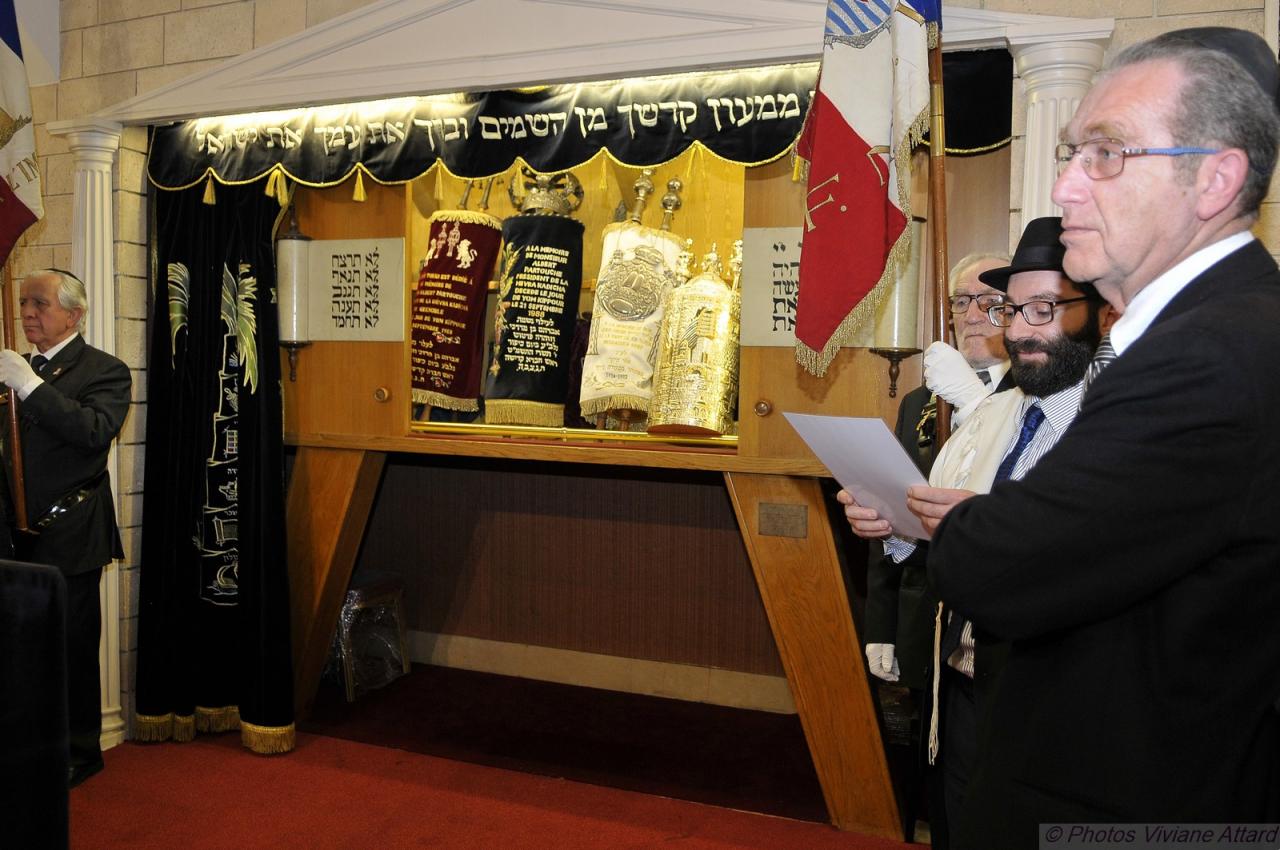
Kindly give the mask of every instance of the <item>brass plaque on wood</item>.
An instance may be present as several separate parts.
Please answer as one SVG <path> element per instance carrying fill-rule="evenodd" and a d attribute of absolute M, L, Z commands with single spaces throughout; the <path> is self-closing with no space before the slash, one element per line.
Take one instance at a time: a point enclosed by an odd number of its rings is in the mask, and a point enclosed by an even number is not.
<path fill-rule="evenodd" d="M 758 517 L 759 531 L 760 535 L 798 538 L 807 538 L 807 506 L 802 504 L 783 504 L 760 502 L 758 508 Z"/>

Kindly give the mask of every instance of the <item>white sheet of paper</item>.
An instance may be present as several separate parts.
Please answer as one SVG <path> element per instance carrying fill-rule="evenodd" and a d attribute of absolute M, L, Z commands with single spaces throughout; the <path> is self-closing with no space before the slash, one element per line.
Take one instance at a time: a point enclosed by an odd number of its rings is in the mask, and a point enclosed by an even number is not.
<path fill-rule="evenodd" d="M 786 419 L 843 488 L 849 491 L 860 505 L 873 508 L 888 521 L 897 536 L 924 539 L 929 538 L 918 518 L 906 508 L 906 491 L 909 486 L 927 483 L 898 440 L 881 419 L 828 416 L 783 412 Z"/>

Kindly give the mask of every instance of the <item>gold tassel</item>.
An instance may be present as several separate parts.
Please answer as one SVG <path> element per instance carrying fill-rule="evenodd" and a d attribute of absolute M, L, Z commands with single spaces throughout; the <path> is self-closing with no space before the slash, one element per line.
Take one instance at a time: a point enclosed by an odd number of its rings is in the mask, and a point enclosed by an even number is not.
<path fill-rule="evenodd" d="M 443 206 L 445 194 L 444 185 L 445 175 L 445 171 L 439 160 L 429 169 L 433 174 L 433 196 L 437 207 Z"/>
<path fill-rule="evenodd" d="M 216 196 L 212 172 L 207 178 L 203 196 L 203 203 L 207 205 L 216 205 Z"/>
<path fill-rule="evenodd" d="M 355 185 L 353 192 L 353 201 L 358 202 L 365 202 L 367 198 L 363 180 L 363 173 L 362 169 L 357 168 L 356 173 Z"/>
<path fill-rule="evenodd" d="M 191 715 L 175 715 L 173 721 L 173 740 L 176 742 L 184 743 L 194 740 L 195 732 L 194 717 Z"/>
<path fill-rule="evenodd" d="M 289 199 L 286 177 L 282 170 L 277 168 L 272 170 L 269 174 L 265 188 L 265 194 L 269 197 L 274 197 L 281 208 L 287 206 Z"/>
<path fill-rule="evenodd" d="M 242 744 L 253 752 L 265 755 L 286 753 L 292 751 L 296 745 L 296 731 L 294 723 L 281 727 L 271 727 L 261 726 L 241 721 L 241 736 Z"/>
<path fill-rule="evenodd" d="M 238 706 L 228 706 L 212 708 L 197 706 L 195 716 L 195 727 L 197 731 L 205 733 L 214 733 L 232 731 L 240 726 Z"/>
<path fill-rule="evenodd" d="M 171 712 L 161 716 L 153 716 L 138 714 L 135 718 L 134 738 L 142 742 L 162 742 L 168 740 L 173 736 L 174 726 L 174 716 Z"/>

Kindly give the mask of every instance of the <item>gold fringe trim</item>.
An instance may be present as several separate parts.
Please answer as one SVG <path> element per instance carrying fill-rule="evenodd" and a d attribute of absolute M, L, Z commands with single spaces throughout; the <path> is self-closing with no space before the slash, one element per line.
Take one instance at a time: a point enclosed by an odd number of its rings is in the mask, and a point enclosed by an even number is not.
<path fill-rule="evenodd" d="M 294 723 L 281 727 L 273 727 L 261 726 L 241 721 L 241 736 L 242 744 L 253 752 L 266 755 L 286 753 L 292 751 L 296 745 L 296 729 Z"/>
<path fill-rule="evenodd" d="M 584 399 L 580 401 L 580 408 L 584 417 L 602 414 L 615 410 L 623 409 L 647 413 L 651 402 L 650 398 L 627 394 L 616 394 L 609 396 L 591 400 Z"/>
<path fill-rule="evenodd" d="M 356 174 L 353 192 L 353 201 L 358 202 L 365 202 L 367 198 L 363 180 L 363 169 L 356 169 Z"/>
<path fill-rule="evenodd" d="M 485 421 L 490 424 L 523 424 L 550 427 L 562 427 L 564 420 L 564 405 L 523 400 L 491 399 L 486 401 Z"/>
<path fill-rule="evenodd" d="M 944 147 L 945 152 L 949 155 L 970 155 L 984 153 L 996 150 L 1002 148 L 1011 144 L 1012 136 L 1010 136 L 989 145 L 970 148 L 959 148 L 948 146 Z M 931 148 L 931 140 L 925 138 L 922 142 L 924 147 Z"/>
<path fill-rule="evenodd" d="M 433 391 L 412 389 L 412 399 L 413 403 L 425 404 L 435 407 L 465 412 L 475 412 L 479 410 L 478 399 L 453 397 Z"/>
<path fill-rule="evenodd" d="M 174 722 L 174 716 L 171 712 L 164 715 L 156 716 L 137 714 L 135 718 L 134 736 L 136 740 L 143 742 L 162 742 L 168 740 L 173 736 Z"/>
<path fill-rule="evenodd" d="M 237 706 L 228 706 L 213 708 L 197 706 L 195 710 L 195 726 L 196 730 L 203 733 L 232 731 L 240 727 L 239 711 Z"/>
<path fill-rule="evenodd" d="M 172 740 L 180 743 L 184 743 L 193 741 L 195 736 L 195 728 L 194 717 L 191 715 L 175 715 L 173 722 L 173 735 Z"/>
<path fill-rule="evenodd" d="M 214 180 L 212 172 L 207 175 L 203 196 L 203 203 L 207 205 L 216 205 L 216 194 L 214 186 Z"/>
<path fill-rule="evenodd" d="M 432 214 L 429 219 L 429 223 L 439 220 L 444 221 L 467 223 L 487 226 L 500 231 L 503 223 L 499 218 L 482 212 L 466 210 L 441 210 Z"/>

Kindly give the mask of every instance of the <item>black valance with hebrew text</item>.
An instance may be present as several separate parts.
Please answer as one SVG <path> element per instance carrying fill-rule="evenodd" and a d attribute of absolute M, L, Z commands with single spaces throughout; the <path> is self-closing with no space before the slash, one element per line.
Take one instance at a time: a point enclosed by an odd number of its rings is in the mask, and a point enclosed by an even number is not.
<path fill-rule="evenodd" d="M 223 183 L 245 183 L 278 169 L 303 185 L 324 186 L 342 182 L 358 168 L 380 183 L 400 183 L 419 177 L 439 161 L 457 177 L 480 178 L 506 172 L 518 156 L 538 172 L 556 172 L 583 164 L 603 150 L 627 166 L 657 166 L 700 144 L 724 159 L 748 165 L 772 161 L 787 152 L 798 135 L 817 80 L 817 63 L 477 93 L 403 98 L 363 103 L 190 120 L 154 129 L 148 168 L 152 182 L 162 189 L 183 189 L 212 175 Z M 949 148 L 989 149 L 1009 140 L 1010 60 L 1005 50 L 944 55 L 947 92 Z M 958 120 L 981 104 L 989 115 L 993 101 L 997 119 Z M 951 66 L 963 59 L 966 69 L 963 82 L 951 83 Z"/>

